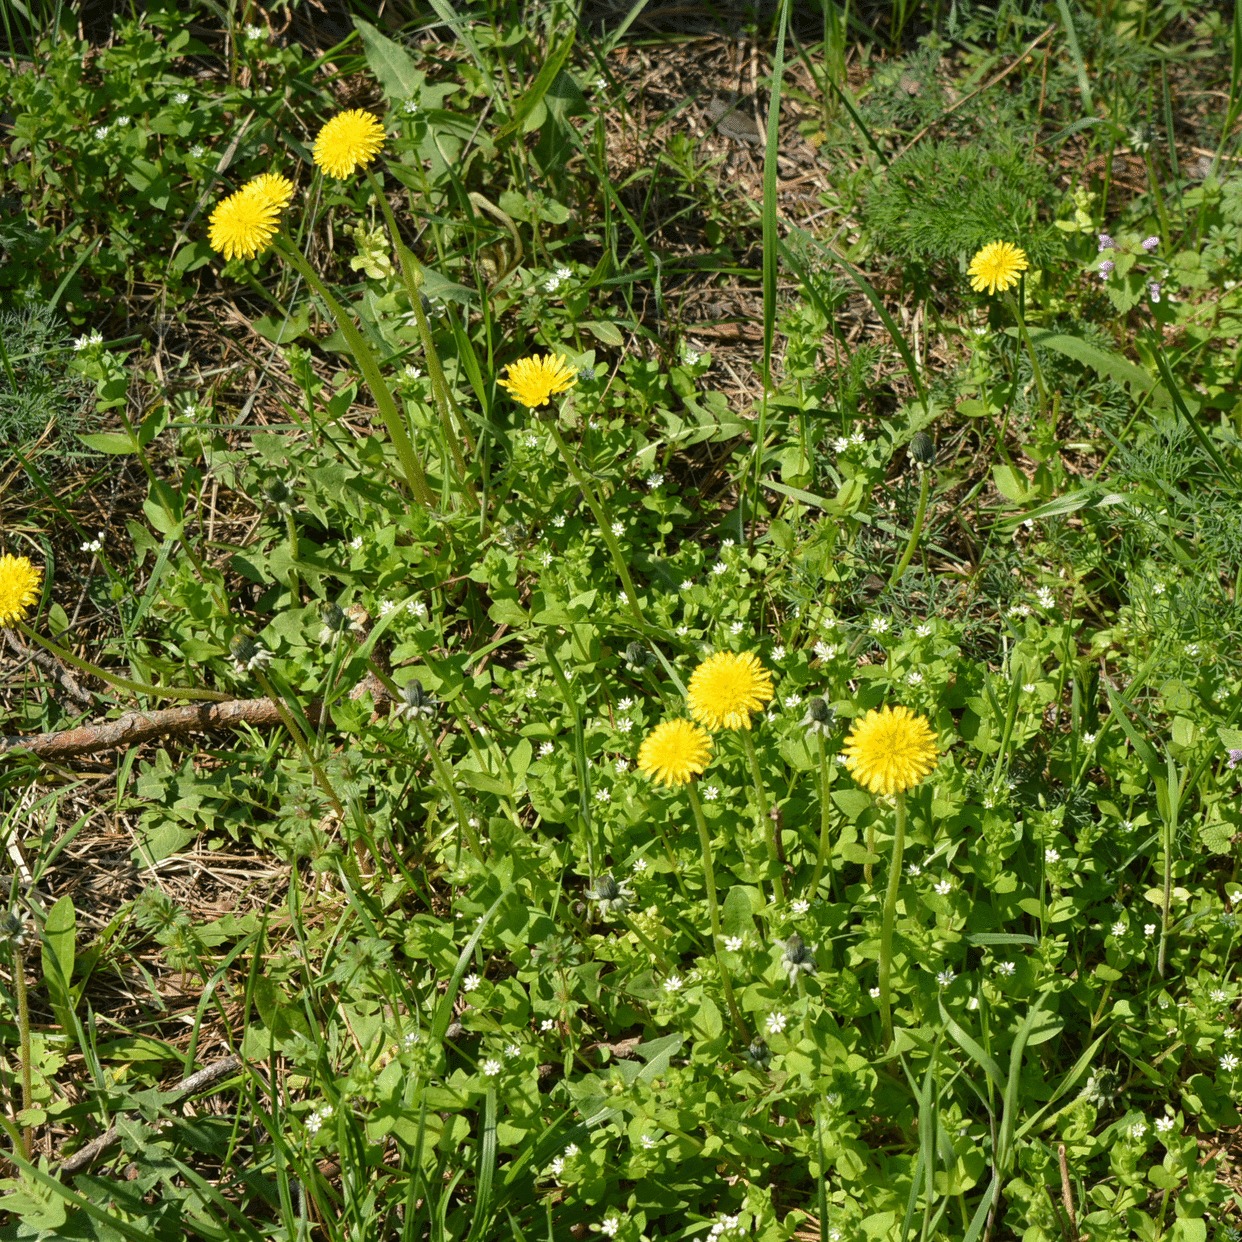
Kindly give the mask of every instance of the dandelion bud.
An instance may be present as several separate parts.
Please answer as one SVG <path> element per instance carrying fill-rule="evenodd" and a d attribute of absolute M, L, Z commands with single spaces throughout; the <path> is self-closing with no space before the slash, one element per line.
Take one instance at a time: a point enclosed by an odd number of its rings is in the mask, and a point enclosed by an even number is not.
<path fill-rule="evenodd" d="M 643 644 L 637 641 L 633 641 L 626 647 L 624 659 L 628 667 L 635 670 L 641 670 L 653 662 L 649 651 Z"/>
<path fill-rule="evenodd" d="M 596 878 L 593 890 L 588 891 L 587 896 L 598 903 L 602 914 L 605 918 L 624 914 L 629 908 L 632 891 L 628 882 L 617 882 L 610 873 Z"/>
<path fill-rule="evenodd" d="M 11 910 L 0 916 L 0 944 L 6 944 L 13 949 L 20 949 L 24 947 L 29 937 L 29 930 L 26 920 L 26 916 L 23 912 Z"/>
<path fill-rule="evenodd" d="M 802 973 L 811 974 L 815 973 L 816 967 L 813 951 L 805 943 L 799 934 L 794 932 L 786 942 L 782 966 L 788 975 L 790 986 L 794 986 L 798 975 Z"/>
<path fill-rule="evenodd" d="M 746 1050 L 744 1055 L 747 1062 L 754 1068 L 766 1070 L 770 1065 L 772 1058 L 772 1054 L 765 1040 L 760 1037 L 756 1037 Z"/>
<path fill-rule="evenodd" d="M 816 696 L 808 700 L 806 713 L 800 724 L 810 733 L 817 733 L 824 735 L 831 731 L 835 718 L 835 711 L 823 697 Z"/>
<path fill-rule="evenodd" d="M 914 434 L 909 443 L 909 452 L 919 466 L 925 467 L 934 464 L 936 450 L 934 442 L 926 432 L 920 431 Z"/>
<path fill-rule="evenodd" d="M 265 482 L 263 486 L 264 496 L 270 506 L 280 509 L 287 507 L 291 499 L 292 493 L 284 480 L 277 477 L 273 477 Z"/>
<path fill-rule="evenodd" d="M 251 671 L 265 667 L 272 658 L 272 654 L 257 640 L 246 634 L 236 634 L 230 643 L 230 653 L 238 672 Z"/>
<path fill-rule="evenodd" d="M 402 688 L 401 692 L 402 702 L 398 708 L 398 714 L 402 716 L 434 716 L 436 709 L 435 705 L 425 691 L 420 680 L 412 677 Z"/>

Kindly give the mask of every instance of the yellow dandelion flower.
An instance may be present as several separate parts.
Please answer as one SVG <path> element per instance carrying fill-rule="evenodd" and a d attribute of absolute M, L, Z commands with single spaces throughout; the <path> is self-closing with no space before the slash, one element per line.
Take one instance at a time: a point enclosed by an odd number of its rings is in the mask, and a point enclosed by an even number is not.
<path fill-rule="evenodd" d="M 577 382 L 577 370 L 563 357 L 549 355 L 541 358 L 534 356 L 523 358 L 507 367 L 508 377 L 498 381 L 519 403 L 532 408 L 545 404 L 552 395 L 565 392 Z"/>
<path fill-rule="evenodd" d="M 967 273 L 971 278 L 971 288 L 977 292 L 987 291 L 991 294 L 1009 289 L 1018 282 L 1020 273 L 1029 267 L 1025 252 L 1008 242 L 996 241 L 985 246 L 974 255 Z"/>
<path fill-rule="evenodd" d="M 287 207 L 292 200 L 295 190 L 293 183 L 281 174 L 265 173 L 250 180 L 242 187 L 241 192 L 253 194 L 263 201 L 275 206 L 278 211 Z"/>
<path fill-rule="evenodd" d="M 34 566 L 27 557 L 0 556 L 0 625 L 8 626 L 23 620 L 28 610 L 38 602 L 42 571 Z"/>
<path fill-rule="evenodd" d="M 313 151 L 314 162 L 326 174 L 337 179 L 344 179 L 353 174 L 356 169 L 369 163 L 380 151 L 385 137 L 383 124 L 372 113 L 357 109 L 339 114 L 326 123 L 317 136 Z"/>
<path fill-rule="evenodd" d="M 641 744 L 638 757 L 638 769 L 664 785 L 685 785 L 695 776 L 703 772 L 711 758 L 711 739 L 709 734 L 699 726 L 683 719 L 669 719 L 658 724 Z"/>
<path fill-rule="evenodd" d="M 888 795 L 903 791 L 919 783 L 935 769 L 938 760 L 937 737 L 925 717 L 917 715 L 904 706 L 886 707 L 880 710 L 872 709 L 854 723 L 842 753 L 845 765 L 858 783 L 873 793 Z"/>
<path fill-rule="evenodd" d="M 267 248 L 276 232 L 279 210 L 276 204 L 263 195 L 243 189 L 222 200 L 213 211 L 210 221 L 209 240 L 212 247 L 227 259 L 238 257 L 252 258 Z"/>
<path fill-rule="evenodd" d="M 695 669 L 690 679 L 687 697 L 692 717 L 710 730 L 751 728 L 751 713 L 761 711 L 774 694 L 772 676 L 754 653 L 717 652 Z"/>

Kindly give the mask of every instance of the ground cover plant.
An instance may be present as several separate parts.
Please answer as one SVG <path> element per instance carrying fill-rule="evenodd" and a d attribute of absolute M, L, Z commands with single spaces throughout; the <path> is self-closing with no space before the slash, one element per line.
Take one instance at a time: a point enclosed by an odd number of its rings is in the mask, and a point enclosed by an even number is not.
<path fill-rule="evenodd" d="M 0 802 L 11 869 L 0 927 L 4 1157 L 0 1234 L 9 1238 L 488 1239 L 1235 1239 L 1242 1226 L 1238 937 L 1242 664 L 1238 657 L 1239 539 L 1242 16 L 1169 4 L 775 6 L 756 12 L 611 13 L 562 3 L 448 5 L 390 7 L 147 6 L 86 28 L 58 9 L 6 17 L 2 143 L 0 626 L 4 629 Z"/>

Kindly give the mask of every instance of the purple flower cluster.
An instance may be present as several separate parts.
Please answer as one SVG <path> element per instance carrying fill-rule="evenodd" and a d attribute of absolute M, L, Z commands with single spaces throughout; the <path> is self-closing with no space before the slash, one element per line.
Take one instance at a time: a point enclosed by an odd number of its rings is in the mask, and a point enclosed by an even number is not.
<path fill-rule="evenodd" d="M 1227 767 L 1230 769 L 1235 769 L 1242 760 L 1242 749 L 1230 748 L 1228 752 L 1228 758 Z"/>

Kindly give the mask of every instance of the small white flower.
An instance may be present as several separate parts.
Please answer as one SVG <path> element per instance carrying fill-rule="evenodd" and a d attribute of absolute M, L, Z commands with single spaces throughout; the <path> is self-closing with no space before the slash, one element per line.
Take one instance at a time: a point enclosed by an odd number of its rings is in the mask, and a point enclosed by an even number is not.
<path fill-rule="evenodd" d="M 1036 599 L 1038 604 L 1045 609 L 1049 609 L 1053 606 L 1054 600 L 1052 591 L 1046 587 L 1040 587 L 1036 593 Z"/>
<path fill-rule="evenodd" d="M 628 734 L 633 727 L 634 721 L 629 718 L 624 718 L 617 722 L 617 730 L 623 734 Z"/>
<path fill-rule="evenodd" d="M 619 537 L 623 535 L 625 531 L 625 526 L 623 522 L 618 520 L 612 523 L 611 529 L 612 533 L 615 537 Z"/>
<path fill-rule="evenodd" d="M 860 430 L 852 433 L 849 438 L 849 443 L 851 447 L 863 446 L 866 442 L 865 434 Z"/>
<path fill-rule="evenodd" d="M 784 1031 L 788 1020 L 786 1015 L 778 1011 L 770 1014 L 766 1021 L 766 1029 L 771 1034 L 779 1034 Z"/>
<path fill-rule="evenodd" d="M 656 1137 L 649 1134 L 644 1134 L 640 1140 L 641 1144 L 644 1149 L 650 1150 L 654 1148 L 658 1145 L 658 1141 Z"/>
<path fill-rule="evenodd" d="M 1237 1069 L 1240 1063 L 1239 1057 L 1232 1053 L 1225 1053 L 1219 1060 L 1219 1065 L 1221 1069 L 1227 1072 L 1232 1072 Z"/>
<path fill-rule="evenodd" d="M 1219 1004 L 1224 1003 L 1228 1000 L 1228 995 L 1223 989 L 1217 988 L 1210 992 L 1209 997 L 1212 1001 Z"/>
<path fill-rule="evenodd" d="M 1096 740 L 1097 734 L 1093 733 L 1084 733 L 1082 741 L 1083 739 L 1084 744 L 1089 746 L 1094 744 Z"/>
<path fill-rule="evenodd" d="M 543 568 L 550 568 L 556 558 L 550 549 L 544 549 L 539 553 L 537 558 L 539 565 Z"/>
<path fill-rule="evenodd" d="M 712 567 L 712 574 L 718 576 L 727 572 L 728 567 L 726 563 L 722 561 L 719 561 Z"/>
<path fill-rule="evenodd" d="M 923 683 L 923 676 L 920 671 L 914 670 L 906 678 L 907 684 L 917 687 Z"/>
<path fill-rule="evenodd" d="M 252 40 L 258 40 L 263 38 L 265 33 L 263 29 L 257 26 L 252 25 L 245 28 L 245 35 Z"/>
<path fill-rule="evenodd" d="M 953 883 L 951 879 L 946 877 L 935 884 L 935 892 L 941 895 L 945 895 L 951 892 L 953 887 Z"/>
<path fill-rule="evenodd" d="M 420 110 L 419 102 L 411 98 L 404 101 L 402 105 L 402 111 L 404 115 L 413 116 L 417 114 Z"/>
<path fill-rule="evenodd" d="M 641 873 L 647 870 L 648 864 L 646 859 L 639 857 L 633 864 L 632 868 L 635 873 Z"/>
<path fill-rule="evenodd" d="M 1121 826 L 1124 831 L 1128 832 L 1132 830 L 1134 826 L 1133 820 L 1127 819 L 1122 822 Z"/>
<path fill-rule="evenodd" d="M 664 475 L 659 472 L 652 472 L 645 480 L 647 486 L 653 490 L 659 488 L 664 483 Z"/>
<path fill-rule="evenodd" d="M 629 764 L 627 760 L 623 758 L 620 758 L 616 760 L 614 767 L 619 776 L 625 774 L 628 770 Z"/>
<path fill-rule="evenodd" d="M 480 976 L 472 973 L 466 976 L 462 981 L 462 990 L 465 992 L 470 992 L 478 990 L 481 982 Z"/>
<path fill-rule="evenodd" d="M 682 582 L 680 588 L 683 591 L 691 589 L 694 585 L 691 579 L 687 579 Z"/>
<path fill-rule="evenodd" d="M 724 943 L 725 947 L 728 951 L 736 952 L 741 950 L 743 943 L 742 937 L 736 936 L 725 937 Z"/>
<path fill-rule="evenodd" d="M 565 1148 L 563 1153 L 566 1158 L 570 1158 L 578 1154 L 580 1150 L 577 1144 L 571 1143 Z"/>
<path fill-rule="evenodd" d="M 996 969 L 999 974 L 1007 977 L 1012 976 L 1015 972 L 1015 963 L 1012 961 L 1004 961 L 997 963 Z"/>
<path fill-rule="evenodd" d="M 677 626 L 675 631 L 676 635 L 683 637 L 689 633 L 689 627 L 684 624 Z"/>
<path fill-rule="evenodd" d="M 708 785 L 702 788 L 703 799 L 710 802 L 716 800 L 719 795 L 719 791 L 717 787 L 713 785 Z"/>
<path fill-rule="evenodd" d="M 513 1059 L 521 1055 L 521 1049 L 519 1045 L 511 1043 L 504 1048 L 504 1055 L 509 1059 Z"/>
<path fill-rule="evenodd" d="M 482 1066 L 482 1071 L 486 1076 L 493 1077 L 501 1073 L 502 1069 L 501 1061 L 493 1059 L 487 1059 Z"/>
<path fill-rule="evenodd" d="M 1144 935 L 1150 938 L 1157 932 L 1157 925 L 1153 923 L 1148 923 L 1144 925 Z"/>
<path fill-rule="evenodd" d="M 881 989 L 877 986 L 870 989 L 870 996 L 873 998 L 878 999 L 881 993 Z"/>
<path fill-rule="evenodd" d="M 795 693 L 791 693 L 785 696 L 784 705 L 787 710 L 794 710 L 798 708 L 802 701 L 802 697 Z"/>
<path fill-rule="evenodd" d="M 182 105 L 188 102 L 190 96 L 185 92 L 178 92 L 174 94 L 173 99 L 174 104 Z"/>
<path fill-rule="evenodd" d="M 1024 617 L 1029 615 L 1031 610 L 1029 606 L 1023 603 L 1019 603 L 1010 608 L 1009 613 L 1010 617 Z"/>
<path fill-rule="evenodd" d="M 741 634 L 745 624 L 741 621 L 736 621 L 730 625 L 730 631 L 732 635 L 736 636 Z"/>
<path fill-rule="evenodd" d="M 555 1029 L 556 1025 L 556 1019 L 548 1018 L 542 1020 L 540 1027 L 541 1032 L 549 1032 Z"/>
<path fill-rule="evenodd" d="M 820 640 L 814 645 L 814 651 L 817 656 L 822 659 L 833 659 L 838 653 L 839 649 L 837 645 Z"/>
<path fill-rule="evenodd" d="M 806 899 L 795 899 L 791 904 L 791 908 L 795 914 L 802 915 L 806 914 L 809 910 L 810 904 Z"/>
<path fill-rule="evenodd" d="M 779 644 L 772 648 L 771 657 L 773 661 L 780 661 L 784 659 L 786 655 L 786 649 L 783 645 Z"/>
<path fill-rule="evenodd" d="M 1130 1136 L 1135 1139 L 1142 1138 L 1148 1129 L 1147 1125 L 1144 1121 L 1140 1120 L 1132 1124 L 1129 1131 Z"/>
<path fill-rule="evenodd" d="M 101 125 L 94 130 L 94 135 L 97 139 L 102 140 L 106 138 L 109 132 L 109 127 L 106 125 Z"/>
<path fill-rule="evenodd" d="M 1057 863 L 1060 859 L 1060 854 L 1055 848 L 1047 848 L 1045 851 L 1045 861 L 1048 863 Z"/>
<path fill-rule="evenodd" d="M 1124 935 L 1127 929 L 1126 924 L 1120 921 L 1116 921 L 1112 926 L 1110 930 L 1112 935 L 1118 937 Z"/>
<path fill-rule="evenodd" d="M 80 545 L 80 550 L 84 552 L 90 552 L 95 553 L 101 551 L 104 543 L 105 532 L 100 531 L 95 539 L 84 542 Z"/>
<path fill-rule="evenodd" d="M 682 979 L 676 975 L 672 975 L 663 984 L 664 990 L 670 994 L 675 993 L 681 989 L 683 985 Z"/>
<path fill-rule="evenodd" d="M 1031 693 L 1035 691 L 1036 687 L 1035 683 L 1031 683 L 1023 683 L 1022 688 L 1023 692 L 1027 693 Z"/>
<path fill-rule="evenodd" d="M 103 340 L 101 332 L 97 329 L 92 331 L 88 339 L 88 344 L 93 346 L 101 344 Z"/>
<path fill-rule="evenodd" d="M 930 635 L 932 631 L 932 625 L 928 622 L 924 622 L 916 627 L 916 634 L 920 637 L 926 637 Z"/>
<path fill-rule="evenodd" d="M 607 803 L 611 801 L 611 793 L 609 789 L 601 788 L 595 792 L 594 797 L 597 802 L 603 803 Z"/>
<path fill-rule="evenodd" d="M 849 447 L 849 440 L 844 437 L 838 437 L 833 440 L 833 449 L 838 453 L 843 453 L 847 451 Z"/>
<path fill-rule="evenodd" d="M 881 615 L 872 618 L 869 629 L 875 634 L 883 634 L 888 632 L 891 623 L 888 617 Z"/>
<path fill-rule="evenodd" d="M 601 1232 L 610 1237 L 615 1235 L 620 1229 L 622 1222 L 621 1218 L 617 1216 L 607 1216 L 598 1226 Z"/>
<path fill-rule="evenodd" d="M 417 365 L 411 364 L 407 364 L 403 370 L 403 376 L 409 380 L 418 380 L 422 375 L 422 371 Z"/>
<path fill-rule="evenodd" d="M 317 1133 L 325 1121 L 333 1115 L 333 1106 L 325 1105 L 311 1113 L 306 1120 L 306 1127 L 309 1134 L 313 1135 Z"/>
<path fill-rule="evenodd" d="M 554 744 L 550 741 L 545 741 L 540 745 L 539 754 L 540 757 L 546 757 L 552 753 L 554 749 Z"/>
<path fill-rule="evenodd" d="M 201 159 L 205 156 L 206 152 L 205 148 L 200 144 L 196 144 L 190 148 L 190 156 L 195 159 Z"/>
<path fill-rule="evenodd" d="M 1165 1116 L 1156 1120 L 1155 1127 L 1158 1133 L 1163 1134 L 1169 1134 L 1176 1126 L 1176 1121 L 1174 1118 Z"/>
<path fill-rule="evenodd" d="M 357 551 L 363 547 L 363 540 L 361 535 L 354 537 L 349 543 L 350 550 Z"/>
<path fill-rule="evenodd" d="M 550 1171 L 554 1176 L 558 1176 L 563 1172 L 564 1166 L 564 1158 L 559 1156 L 554 1158 L 549 1167 Z"/>
<path fill-rule="evenodd" d="M 907 872 L 908 876 L 915 878 L 919 877 L 922 872 L 921 866 L 915 863 L 910 863 L 907 867 Z"/>
<path fill-rule="evenodd" d="M 423 601 L 415 599 L 409 601 L 406 606 L 408 612 L 421 620 L 425 620 L 427 616 L 427 606 Z"/>
<path fill-rule="evenodd" d="M 683 355 L 685 364 L 689 366 L 696 366 L 700 360 L 700 355 L 697 351 L 686 348 Z"/>
<path fill-rule="evenodd" d="M 1164 594 L 1167 588 L 1165 583 L 1161 582 L 1156 582 L 1152 584 L 1152 590 L 1153 594 L 1159 596 Z"/>
<path fill-rule="evenodd" d="M 948 969 L 945 969 L 938 973 L 936 977 L 937 982 L 940 987 L 947 987 L 951 985 L 955 977 L 954 972 Z"/>
<path fill-rule="evenodd" d="M 379 601 L 378 608 L 381 618 L 388 616 L 397 606 L 395 602 L 389 599 Z"/>
<path fill-rule="evenodd" d="M 723 551 L 736 546 L 736 540 L 730 537 L 726 537 L 721 543 L 721 550 Z"/>
<path fill-rule="evenodd" d="M 553 526 L 559 529 L 564 527 L 566 520 L 566 516 L 563 514 L 557 514 L 553 519 Z"/>

